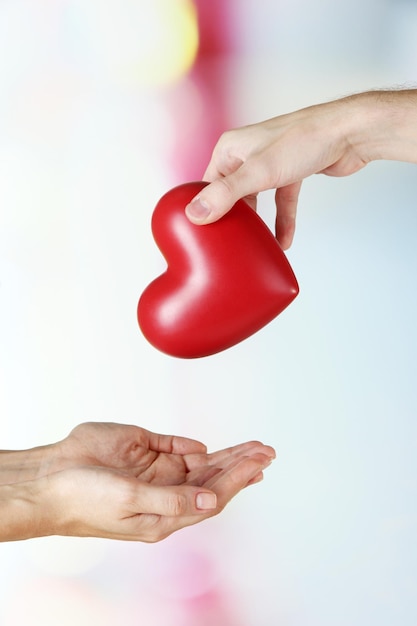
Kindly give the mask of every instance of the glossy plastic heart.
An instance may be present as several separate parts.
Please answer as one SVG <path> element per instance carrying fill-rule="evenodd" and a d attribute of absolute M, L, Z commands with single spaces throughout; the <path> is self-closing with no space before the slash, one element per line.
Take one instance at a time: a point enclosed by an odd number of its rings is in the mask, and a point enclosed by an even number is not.
<path fill-rule="evenodd" d="M 147 286 L 141 296 L 138 305 L 138 321 L 143 334 L 154 347 L 171 356 L 186 358 L 193 358 L 207 356 L 229 348 L 245 339 L 266 325 L 287 307 L 298 294 L 298 284 L 287 258 L 270 230 L 257 214 L 242 200 L 238 201 L 230 211 L 217 222 L 202 226 L 193 225 L 185 215 L 184 208 L 207 183 L 193 182 L 176 187 L 164 195 L 157 204 L 152 217 L 152 230 L 154 238 L 167 263 L 167 270 Z"/>

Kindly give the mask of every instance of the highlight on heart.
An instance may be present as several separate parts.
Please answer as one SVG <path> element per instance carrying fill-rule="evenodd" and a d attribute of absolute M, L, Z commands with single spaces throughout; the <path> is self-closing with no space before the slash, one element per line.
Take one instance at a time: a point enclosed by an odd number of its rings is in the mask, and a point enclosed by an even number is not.
<path fill-rule="evenodd" d="M 232 347 L 257 332 L 281 313 L 298 295 L 299 287 L 293 271 L 284 253 L 269 228 L 244 200 L 239 200 L 229 212 L 217 222 L 202 226 L 192 224 L 185 215 L 185 207 L 207 183 L 196 181 L 177 186 L 161 197 L 154 210 L 151 223 L 153 237 L 167 264 L 166 270 L 146 287 L 139 300 L 137 311 L 138 323 L 145 338 L 157 349 L 171 356 L 183 358 L 196 358 L 208 356 Z"/>

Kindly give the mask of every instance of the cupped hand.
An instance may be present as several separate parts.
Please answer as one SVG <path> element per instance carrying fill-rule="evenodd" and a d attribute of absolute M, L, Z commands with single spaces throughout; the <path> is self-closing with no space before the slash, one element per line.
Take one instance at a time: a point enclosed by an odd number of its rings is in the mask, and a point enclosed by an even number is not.
<path fill-rule="evenodd" d="M 60 443 L 62 454 L 59 468 L 43 478 L 48 481 L 48 510 L 52 511 L 51 527 L 54 534 L 102 537 L 151 542 L 158 541 L 178 530 L 219 513 L 241 489 L 262 479 L 262 472 L 276 455 L 274 449 L 254 440 L 209 454 L 204 444 L 187 438 L 156 434 L 136 426 L 107 423 L 86 423 L 77 427 Z"/>
<path fill-rule="evenodd" d="M 274 449 L 256 441 L 251 441 L 208 454 L 206 444 L 189 438 L 171 435 L 158 434 L 137 426 L 108 422 L 86 422 L 73 429 L 66 439 L 59 443 L 59 453 L 55 454 L 56 464 L 53 471 L 81 466 L 93 466 L 123 471 L 137 478 L 163 485 L 177 484 L 178 480 L 182 481 L 186 473 L 204 467 L 214 467 L 237 454 L 241 455 L 249 452 L 262 452 L 274 459 L 275 453 Z"/>

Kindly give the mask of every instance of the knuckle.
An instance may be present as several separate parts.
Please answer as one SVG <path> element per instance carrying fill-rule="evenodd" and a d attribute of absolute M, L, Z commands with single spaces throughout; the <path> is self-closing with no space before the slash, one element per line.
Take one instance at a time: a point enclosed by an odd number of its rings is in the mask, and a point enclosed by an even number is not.
<path fill-rule="evenodd" d="M 215 147 L 215 150 L 226 150 L 230 148 L 230 146 L 234 145 L 235 141 L 235 137 L 237 133 L 236 129 L 228 129 L 221 134 Z"/>
<path fill-rule="evenodd" d="M 228 195 L 232 195 L 234 191 L 234 189 L 232 183 L 231 177 L 226 177 L 222 178 L 219 178 L 217 182 L 218 182 L 220 188 L 222 188 Z"/>
<path fill-rule="evenodd" d="M 176 493 L 169 496 L 168 503 L 168 507 L 169 515 L 176 517 L 184 514 L 187 510 L 187 499 L 185 495 L 180 493 Z"/>

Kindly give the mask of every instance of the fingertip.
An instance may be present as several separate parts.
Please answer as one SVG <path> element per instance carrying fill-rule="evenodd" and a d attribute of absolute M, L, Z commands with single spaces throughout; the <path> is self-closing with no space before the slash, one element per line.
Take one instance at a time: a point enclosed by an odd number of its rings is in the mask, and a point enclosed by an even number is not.
<path fill-rule="evenodd" d="M 292 242 L 292 238 L 291 238 L 284 236 L 277 236 L 276 238 L 281 247 L 284 252 L 288 250 L 291 246 Z"/>
<path fill-rule="evenodd" d="M 277 240 L 281 247 L 284 251 L 288 250 L 291 246 L 293 242 L 295 231 L 295 220 L 291 218 L 281 218 L 277 217 L 276 221 L 275 234 Z"/>
<path fill-rule="evenodd" d="M 247 483 L 247 486 L 250 486 L 258 483 L 263 481 L 264 476 L 263 471 L 260 471 Z"/>
<path fill-rule="evenodd" d="M 270 456 L 266 454 L 262 454 L 262 458 L 263 457 L 261 461 L 262 467 L 262 469 L 265 469 L 271 465 L 275 459 L 275 458 Z"/>
<path fill-rule="evenodd" d="M 276 450 L 271 446 L 265 446 L 265 455 L 272 459 L 270 460 L 275 460 L 277 455 Z"/>
<path fill-rule="evenodd" d="M 190 221 L 196 224 L 208 224 L 216 221 L 223 217 L 233 206 L 238 199 L 246 195 L 246 189 L 241 189 L 237 190 L 239 178 L 236 180 L 236 174 L 231 174 L 230 176 L 218 178 L 209 184 L 196 196 L 191 201 L 185 208 L 185 212 Z"/>

